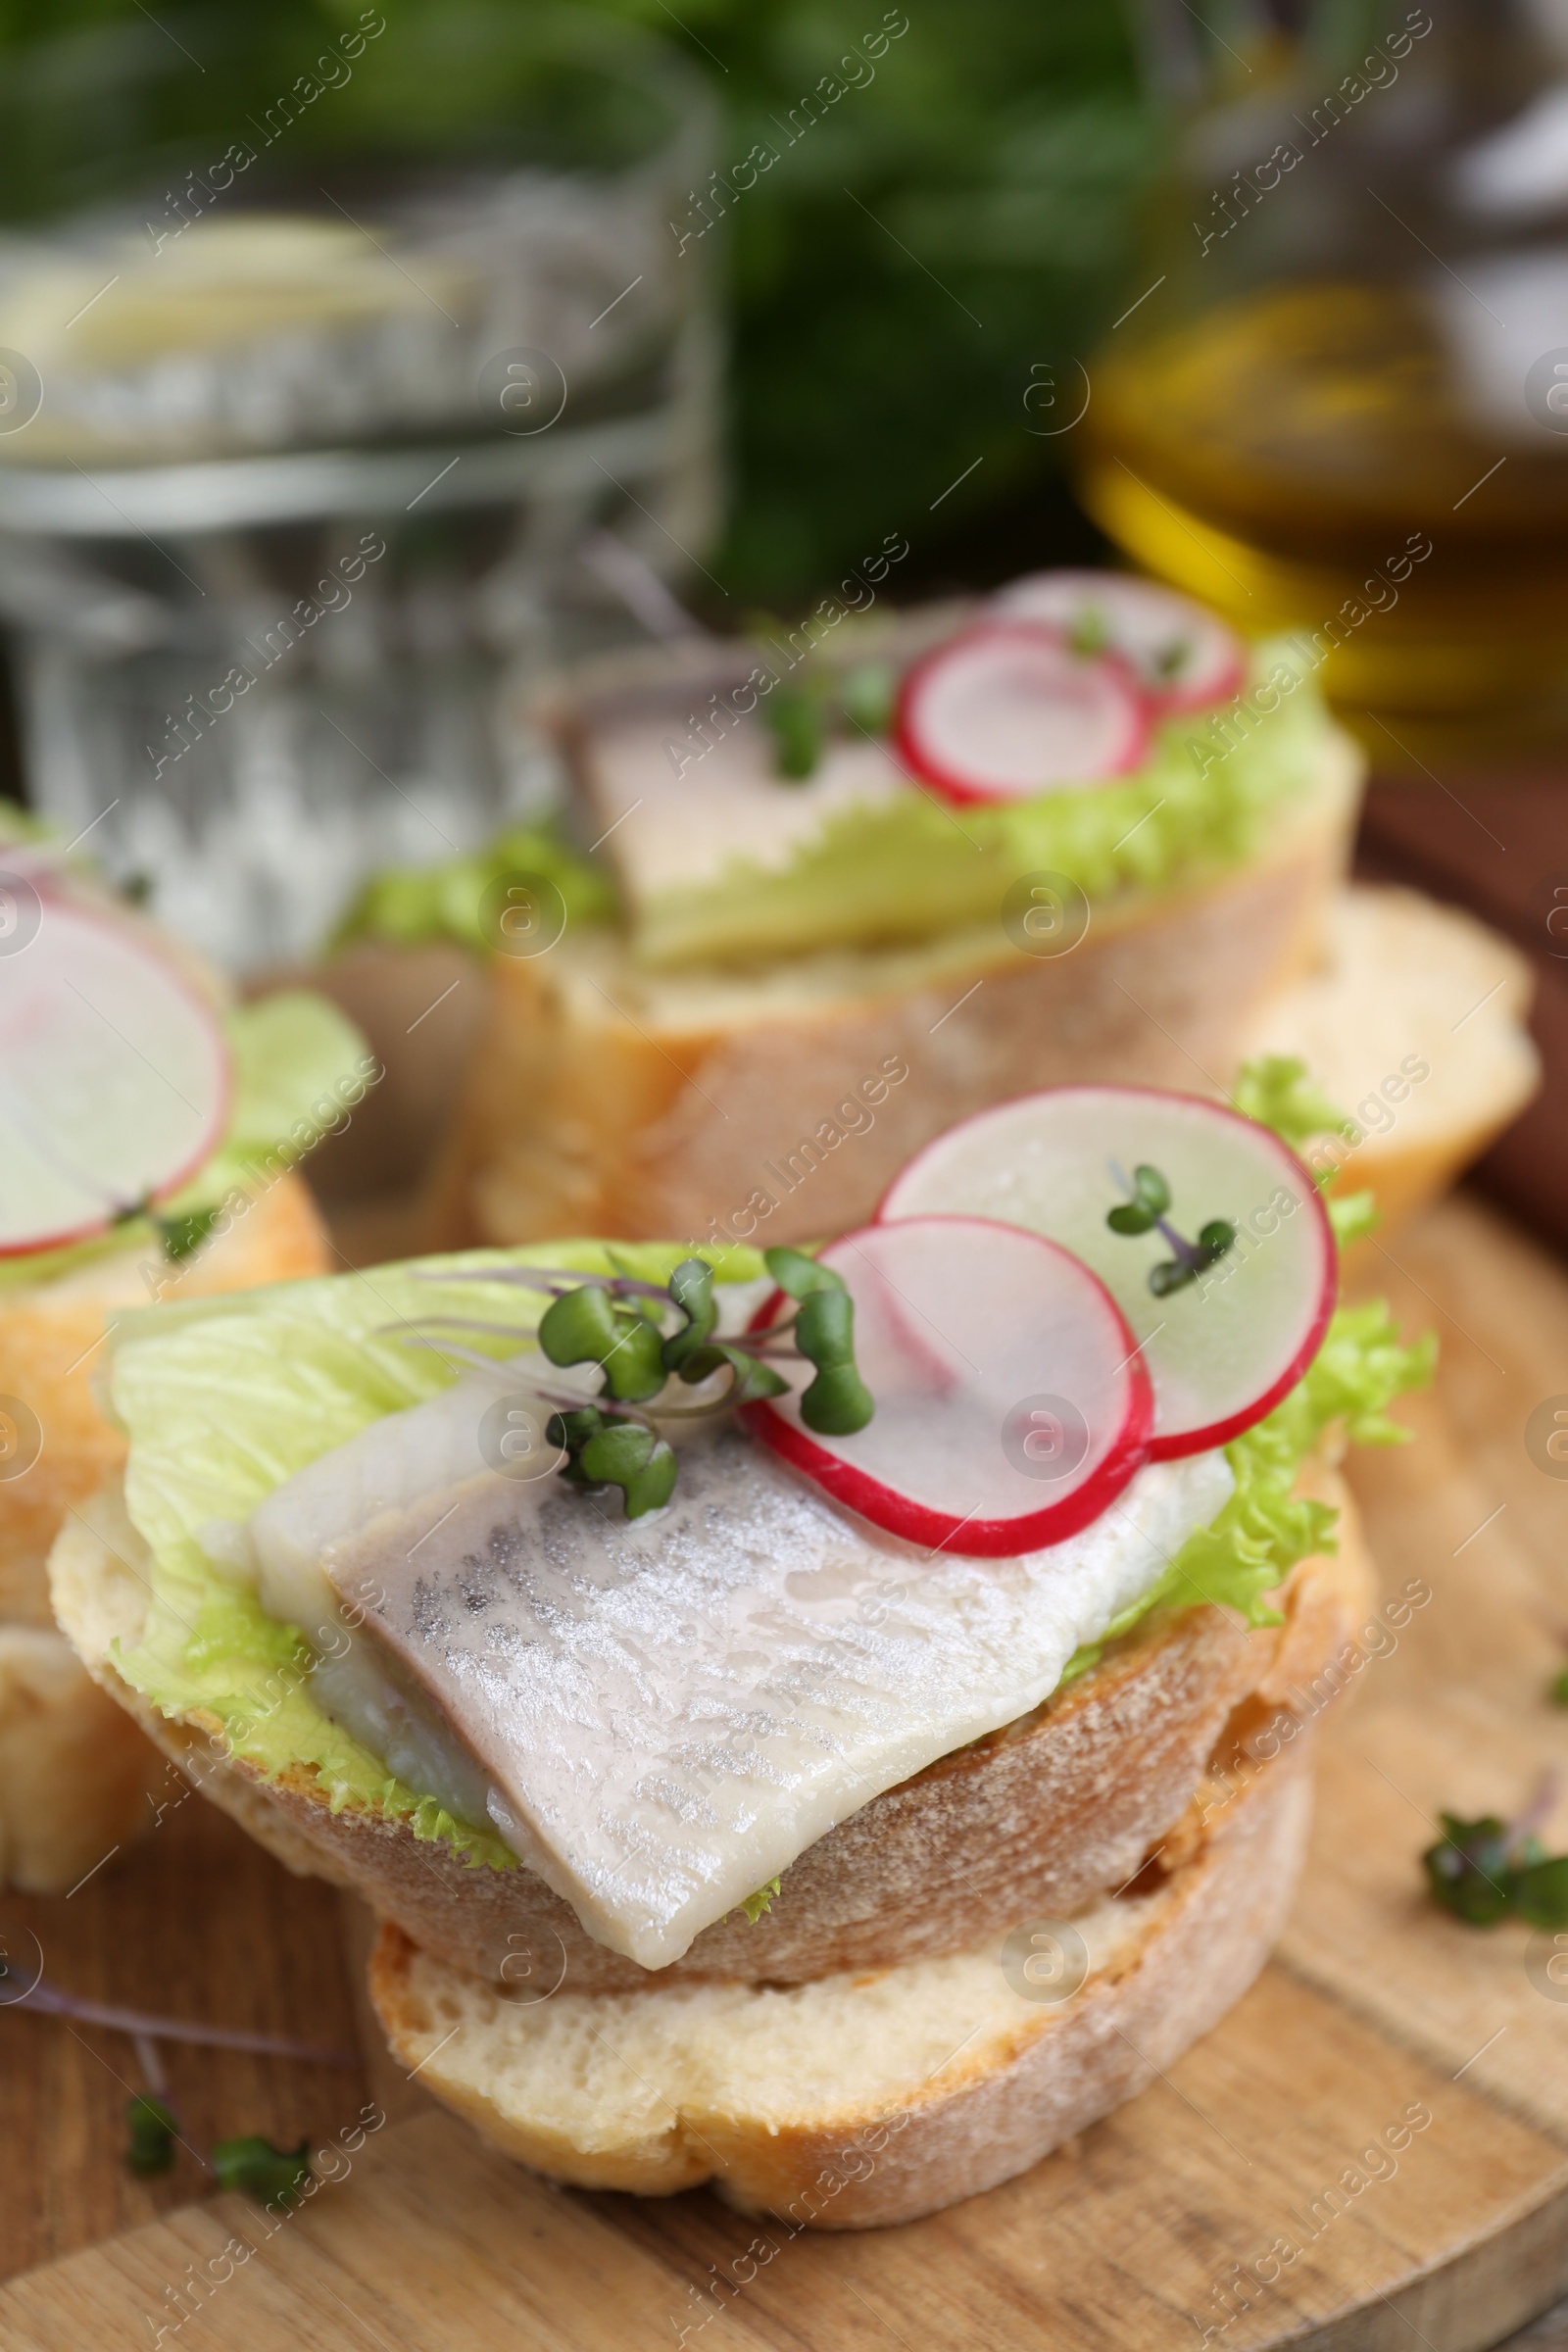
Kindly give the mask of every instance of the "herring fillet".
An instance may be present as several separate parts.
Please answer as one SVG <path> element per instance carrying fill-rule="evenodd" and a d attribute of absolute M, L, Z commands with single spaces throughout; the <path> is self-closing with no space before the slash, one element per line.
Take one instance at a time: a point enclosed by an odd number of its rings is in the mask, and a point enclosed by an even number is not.
<path fill-rule="evenodd" d="M 364 1623 L 459 1731 L 497 1791 L 491 1815 L 598 1940 L 653 1970 L 679 1959 L 694 1938 L 853 1811 L 940 1756 L 1030 1710 L 1054 1690 L 1069 1657 L 1150 1587 L 1190 1533 L 1211 1522 L 1232 1492 L 1231 1470 L 1219 1452 L 1146 1467 L 1099 1520 L 1062 1544 L 1022 1557 L 979 1560 L 926 1551 L 867 1528 L 733 1426 L 684 1445 L 679 1488 L 664 1510 L 628 1525 L 614 1506 L 550 1479 L 521 1484 L 488 1473 L 380 1516 L 322 1555 L 340 1592 L 379 1592 Z"/>

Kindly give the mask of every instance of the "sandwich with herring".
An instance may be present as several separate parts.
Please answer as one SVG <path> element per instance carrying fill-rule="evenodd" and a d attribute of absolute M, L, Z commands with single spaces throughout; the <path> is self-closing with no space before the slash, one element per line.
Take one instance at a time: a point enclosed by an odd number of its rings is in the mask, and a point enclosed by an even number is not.
<path fill-rule="evenodd" d="M 317 1140 L 345 1119 L 373 1073 L 359 1036 L 325 1001 L 302 990 L 236 1006 L 216 975 L 136 914 L 18 831 L 0 850 L 0 1881 L 36 1892 L 65 1888 L 148 1818 L 142 1789 L 161 1764 L 84 1674 L 51 1618 L 45 1562 L 59 1528 L 123 1461 L 124 1438 L 103 1415 L 95 1383 L 114 1325 L 132 1309 L 321 1273 L 329 1261 L 324 1233 L 296 1164 Z"/>
<path fill-rule="evenodd" d="M 1044 1091 L 961 1122 L 905 1165 L 868 1222 L 813 1250 L 581 1242 L 486 1250 L 159 1308 L 114 1335 L 111 1391 L 129 1447 L 124 1473 L 63 1529 L 50 1563 L 55 1605 L 89 1670 L 204 1789 L 291 1866 L 360 1889 L 382 1917 L 370 1990 L 396 2052 L 499 2146 L 561 2181 L 663 2194 L 710 2179 L 731 2202 L 829 2228 L 907 2220 L 1010 2177 L 1140 2088 L 1237 2000 L 1264 1960 L 1295 1883 L 1307 1817 L 1312 1677 L 1364 1620 L 1367 1567 L 1335 1467 L 1346 1441 L 1390 1441 L 1389 1403 L 1426 1371 L 1377 1304 L 1337 1308 L 1334 1226 L 1313 1175 L 1268 1125 L 1196 1097 L 1099 1084 Z"/>
<path fill-rule="evenodd" d="M 822 610 L 799 629 L 622 653 L 548 691 L 537 713 L 559 751 L 565 780 L 557 825 L 510 832 L 485 857 L 377 876 L 346 920 L 344 939 L 394 946 L 455 936 L 482 955 L 489 999 L 453 1131 L 441 1155 L 428 1230 L 438 1243 L 520 1243 L 569 1234 L 789 1243 L 860 1224 L 910 1152 L 986 1104 L 1047 1085 L 1090 1080 L 1228 1089 L 1255 1007 L 1309 965 L 1348 855 L 1363 762 L 1283 645 L 1246 646 L 1203 608 L 1150 583 L 1107 573 L 1060 572 L 1028 577 L 984 603 L 864 617 Z M 1245 689 L 1251 718 L 1228 743 L 1213 722 Z"/>

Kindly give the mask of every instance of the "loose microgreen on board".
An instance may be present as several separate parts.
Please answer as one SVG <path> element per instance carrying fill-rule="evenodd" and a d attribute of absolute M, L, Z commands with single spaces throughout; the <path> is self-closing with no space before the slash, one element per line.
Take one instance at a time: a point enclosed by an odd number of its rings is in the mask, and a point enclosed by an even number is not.
<path fill-rule="evenodd" d="M 1470 1926 L 1491 1927 L 1513 1917 L 1536 1929 L 1554 1930 L 1568 1927 L 1568 1856 L 1549 1856 L 1535 1830 L 1556 1798 L 1556 1780 L 1547 1774 L 1530 1806 L 1512 1826 L 1492 1815 L 1469 1820 L 1444 1812 L 1438 1818 L 1444 1836 L 1422 1854 L 1431 1898 Z"/>

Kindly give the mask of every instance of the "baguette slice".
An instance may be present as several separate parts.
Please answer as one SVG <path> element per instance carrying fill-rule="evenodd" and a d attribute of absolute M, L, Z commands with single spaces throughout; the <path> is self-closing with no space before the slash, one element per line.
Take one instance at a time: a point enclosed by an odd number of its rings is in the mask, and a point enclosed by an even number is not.
<path fill-rule="evenodd" d="M 28 1626 L 0 1625 L 0 1884 L 30 1893 L 61 1893 L 71 1888 L 115 1849 L 141 1835 L 155 1817 L 147 1799 L 170 1775 L 167 1763 L 130 1719 L 91 1679 L 61 1633 Z"/>
<path fill-rule="evenodd" d="M 659 974 L 640 967 L 616 933 L 569 930 L 547 954 L 489 959 L 490 1002 L 457 1125 L 432 1186 L 431 1244 L 518 1243 L 571 1233 L 795 1242 L 862 1224 L 895 1173 L 920 1146 L 975 1110 L 1033 1088 L 1089 1079 L 1191 1088 L 1206 1070 L 1220 1086 L 1236 1068 L 1250 1008 L 1311 963 L 1326 899 L 1342 875 L 1360 792 L 1360 754 L 1333 735 L 1314 791 L 1282 818 L 1263 852 L 1250 862 L 1101 908 L 1071 952 L 1035 957 L 1012 943 L 1000 919 L 917 948 L 813 954 L 763 968 Z"/>
<path fill-rule="evenodd" d="M 51 1623 L 46 1563 L 50 1546 L 70 1511 L 118 1471 L 125 1456 L 125 1443 L 99 1410 L 93 1383 L 103 1357 L 101 1343 L 119 1310 L 150 1303 L 142 1249 L 132 1248 L 90 1259 L 77 1270 L 41 1284 L 0 1288 L 0 1398 L 19 1398 L 37 1418 L 44 1441 L 36 1461 L 24 1474 L 0 1481 L 0 1619 L 46 1627 Z M 162 1298 L 181 1299 L 322 1273 L 329 1263 L 324 1229 L 303 1178 L 291 1172 L 255 1198 L 244 1215 L 204 1245 L 180 1267 L 154 1264 Z"/>
<path fill-rule="evenodd" d="M 710 2180 L 727 2203 L 801 2227 L 854 2229 L 908 2222 L 1010 2179 L 1148 2085 L 1238 2000 L 1257 1975 L 1280 1929 L 1299 1871 L 1310 1808 L 1304 1739 L 1211 1810 L 1199 1806 L 1186 1859 L 1152 1891 L 1104 1899 L 1074 1922 L 1091 1964 L 1080 1989 L 1058 2002 L 1031 1998 L 997 1944 L 871 1974 L 840 1974 L 798 1987 L 737 1983 L 667 1986 L 631 1994 L 510 1991 L 423 1954 L 397 1927 L 383 1926 L 369 1972 L 370 1995 L 398 2059 L 502 2151 L 556 2179 L 588 2188 L 668 2194 Z"/>
<path fill-rule="evenodd" d="M 169 1772 L 157 1748 L 90 1678 L 53 1623 L 46 1561 L 58 1533 L 125 1458 L 125 1441 L 100 1412 L 92 1384 L 102 1338 L 118 1310 L 149 1301 L 140 1251 L 110 1253 L 51 1282 L 0 1292 L 0 1396 L 20 1398 L 36 1415 L 44 1440 L 38 1457 L 23 1474 L 0 1483 L 0 1883 L 42 1894 L 66 1890 L 114 1847 L 130 1843 L 156 1817 L 145 1796 Z M 166 1297 L 189 1298 L 323 1272 L 327 1254 L 323 1229 L 303 1179 L 291 1172 L 252 1200 L 249 1209 L 179 1267 L 156 1267 Z"/>
<path fill-rule="evenodd" d="M 1356 1141 L 1325 1136 L 1307 1147 L 1307 1157 L 1338 1169 L 1337 1190 L 1372 1189 L 1384 1230 L 1402 1222 L 1441 1194 L 1526 1105 L 1541 1085 L 1541 1059 L 1527 1028 L 1534 987 L 1530 964 L 1509 943 L 1469 915 L 1403 888 L 1358 886 L 1340 893 L 1329 908 L 1321 951 L 1315 966 L 1260 1008 L 1249 1028 L 1244 1055 L 1290 1054 L 1301 1058 L 1330 1100 L 1353 1118 Z"/>
<path fill-rule="evenodd" d="M 1370 1574 L 1353 1510 L 1336 1476 L 1315 1462 L 1303 1467 L 1302 1489 L 1342 1508 L 1339 1552 L 1298 1563 L 1285 1588 L 1283 1627 L 1244 1633 L 1212 1606 L 1152 1618 L 1039 1710 L 876 1797 L 812 1845 L 783 1874 L 780 1896 L 754 1927 L 738 1914 L 705 1931 L 660 1984 L 750 1977 L 789 1984 L 962 1951 L 1029 1912 L 1068 1912 L 1137 1872 L 1147 1853 L 1174 1833 L 1231 1722 L 1250 1710 L 1314 1713 L 1310 1686 L 1326 1660 L 1355 1639 L 1370 1600 Z M 147 1606 L 146 1550 L 113 1490 L 99 1495 L 64 1529 L 50 1563 L 56 1611 L 88 1669 L 200 1788 L 292 1869 L 348 1885 L 433 1955 L 496 1979 L 553 1982 L 564 1972 L 574 1990 L 610 1993 L 647 1986 L 648 1973 L 589 1938 L 570 1910 L 530 1870 L 471 1868 L 450 1848 L 357 1803 L 335 1805 L 312 1767 L 267 1778 L 227 1753 L 216 1717 L 164 1718 L 115 1673 L 110 1644 L 136 1641 Z"/>

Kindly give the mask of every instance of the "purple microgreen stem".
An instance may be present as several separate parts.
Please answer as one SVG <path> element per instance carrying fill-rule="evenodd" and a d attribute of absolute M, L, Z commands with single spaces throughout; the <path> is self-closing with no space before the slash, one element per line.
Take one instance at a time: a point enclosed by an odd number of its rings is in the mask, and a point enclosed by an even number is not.
<path fill-rule="evenodd" d="M 364 2063 L 358 2053 L 235 2029 L 172 2019 L 116 2005 L 87 2000 L 44 1984 L 40 1980 L 25 1996 L 4 2006 L 16 2009 L 30 2009 L 123 2033 L 137 2042 L 139 2056 L 154 2090 L 163 2096 L 163 2085 L 140 2048 L 141 2039 L 235 2049 L 256 2054 L 353 2069 Z"/>
<path fill-rule="evenodd" d="M 586 1287 L 607 1289 L 614 1294 L 654 1298 L 667 1306 L 670 1302 L 668 1288 L 621 1275 L 609 1276 L 557 1268 L 499 1267 L 478 1269 L 468 1273 L 416 1270 L 415 1279 L 461 1287 L 470 1283 L 499 1282 L 559 1296 L 564 1292 Z"/>
<path fill-rule="evenodd" d="M 1529 1838 L 1539 1834 L 1555 1808 L 1561 1791 L 1561 1775 L 1556 1767 L 1548 1766 L 1544 1770 L 1535 1792 L 1522 1812 L 1508 1828 L 1506 1834 L 1506 1846 L 1510 1856 L 1520 1850 Z"/>
<path fill-rule="evenodd" d="M 672 1418 L 707 1418 L 729 1410 L 728 1393 L 710 1403 L 690 1406 L 664 1405 L 657 1399 L 643 1404 L 625 1402 L 602 1394 L 552 1388 L 527 1375 L 522 1381 L 528 1393 L 557 1411 L 575 1411 L 591 1405 L 608 1417 L 626 1419 L 656 1431 L 658 1423 Z M 486 1356 L 458 1343 L 445 1343 L 417 1332 L 403 1332 L 405 1344 L 461 1359 L 477 1370 L 518 1377 L 515 1367 L 503 1359 Z M 738 1384 L 732 1366 L 729 1390 Z"/>

